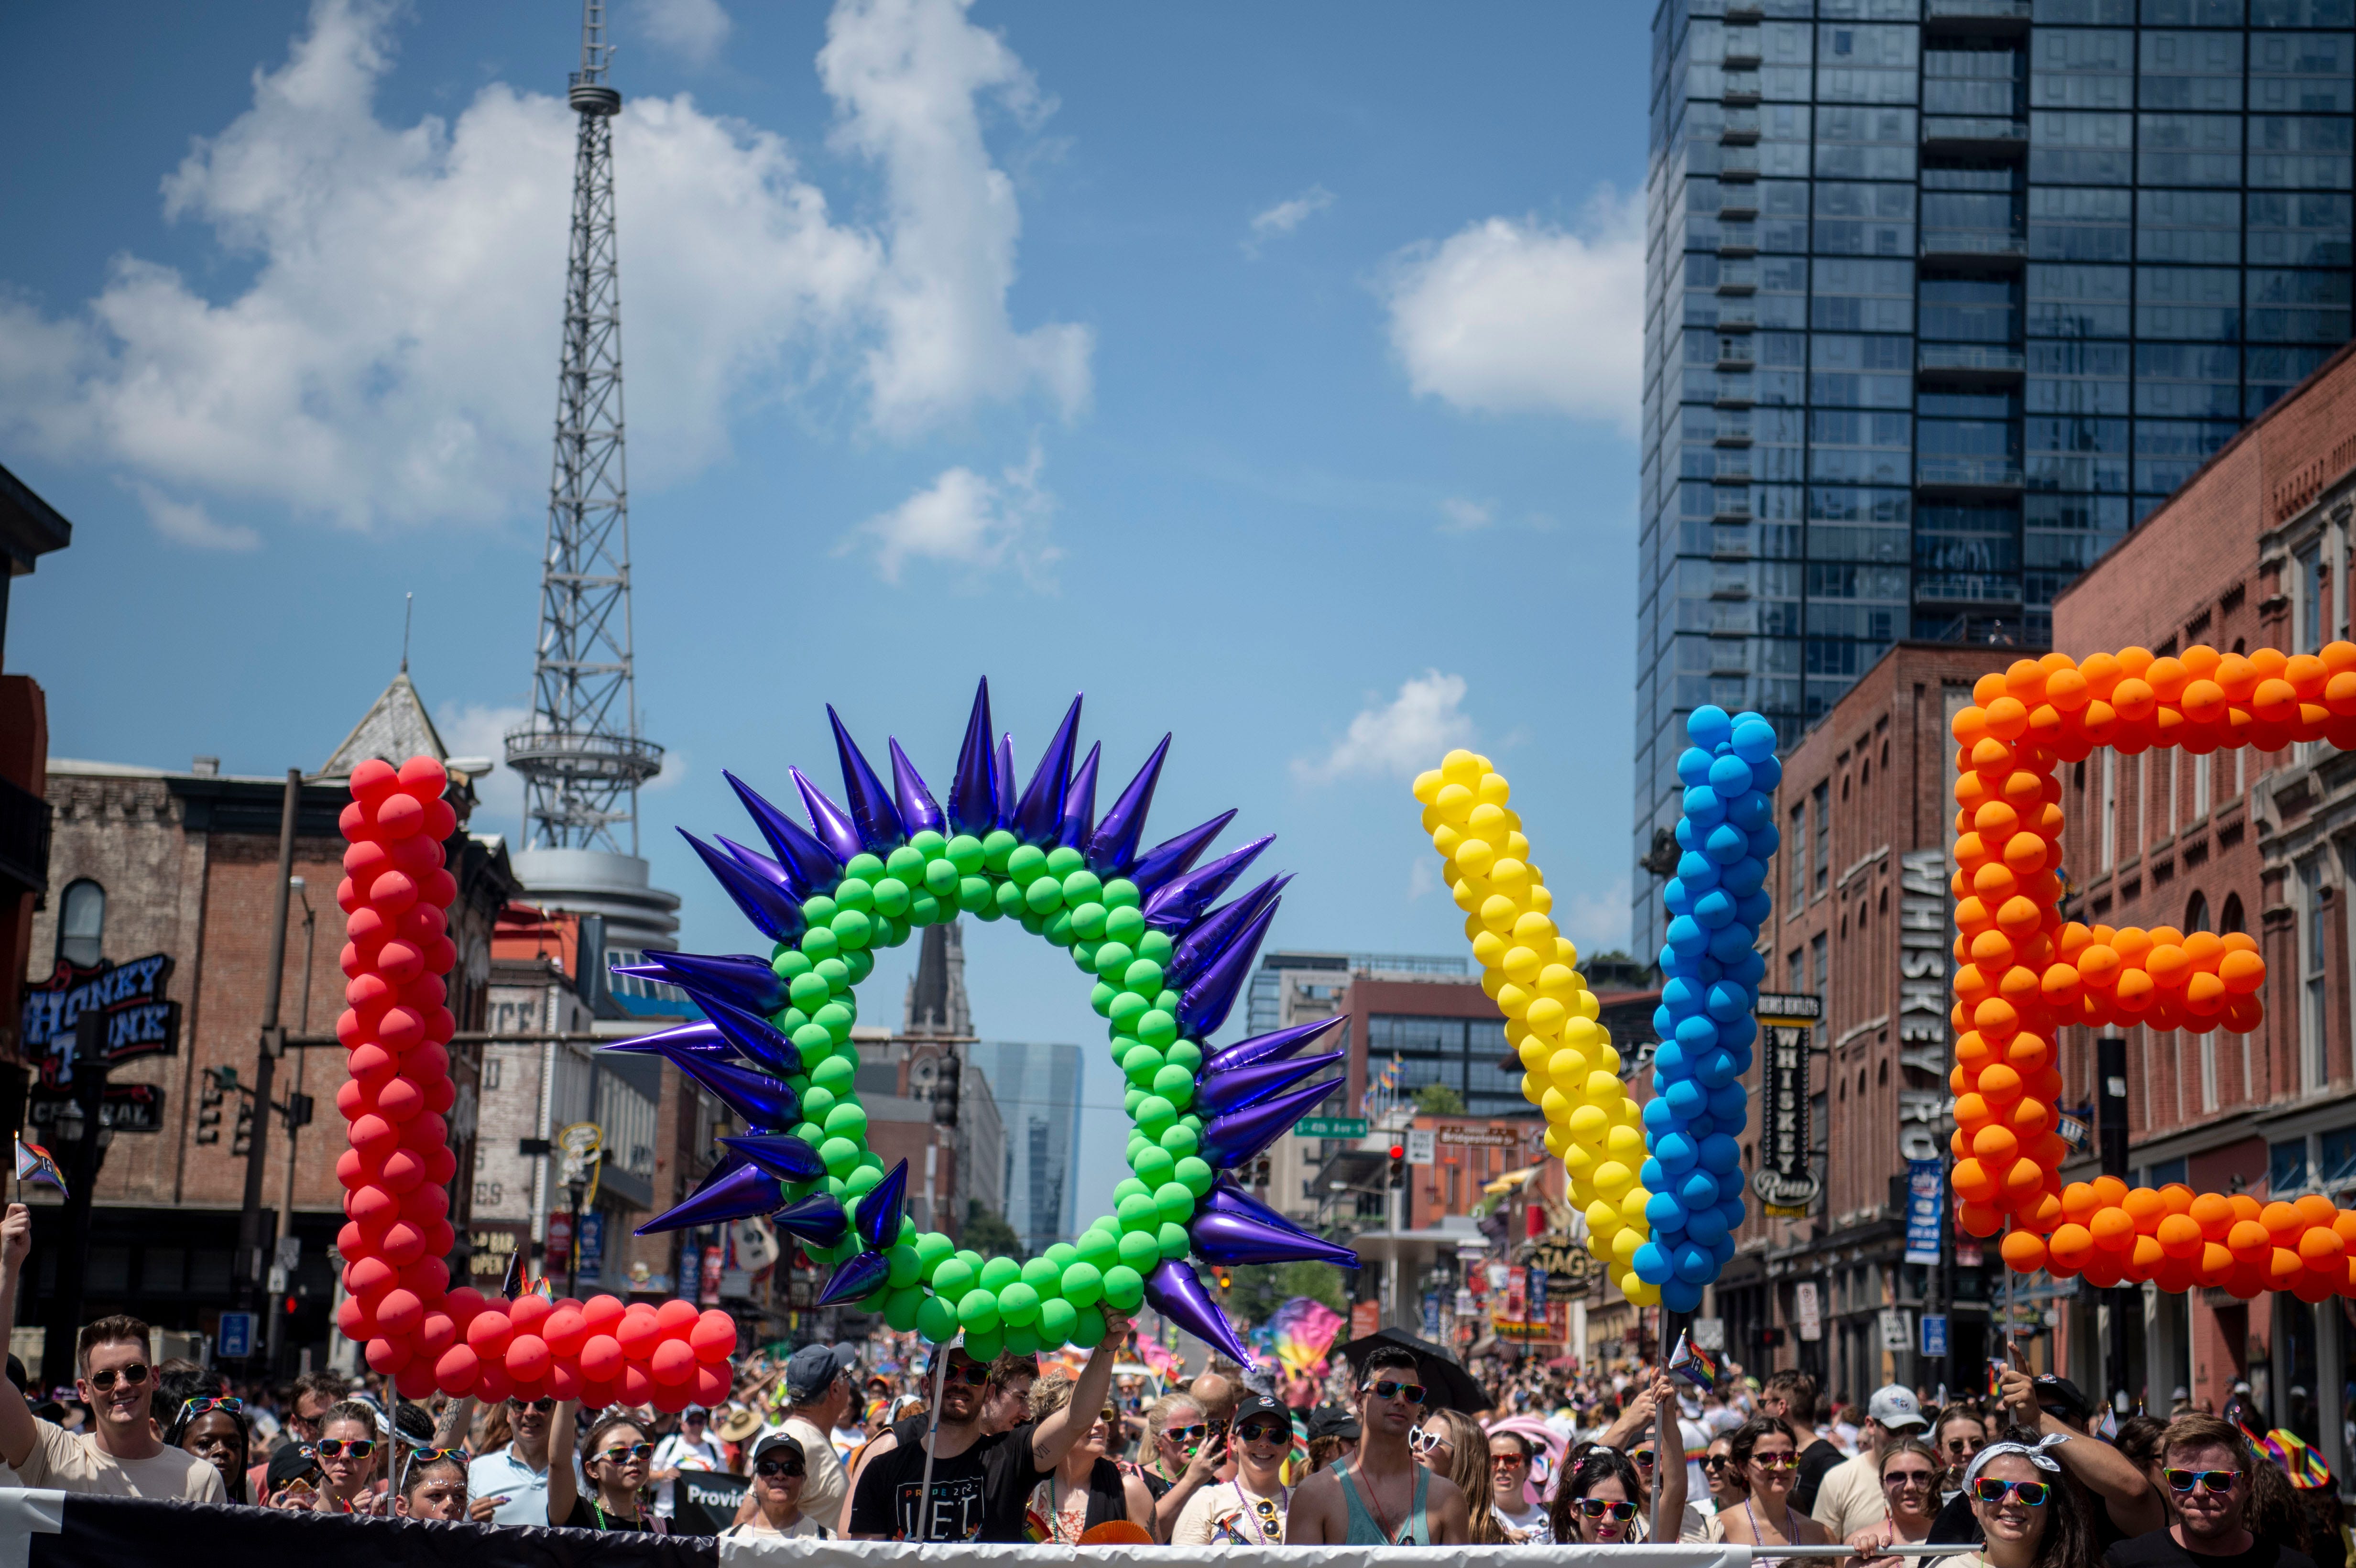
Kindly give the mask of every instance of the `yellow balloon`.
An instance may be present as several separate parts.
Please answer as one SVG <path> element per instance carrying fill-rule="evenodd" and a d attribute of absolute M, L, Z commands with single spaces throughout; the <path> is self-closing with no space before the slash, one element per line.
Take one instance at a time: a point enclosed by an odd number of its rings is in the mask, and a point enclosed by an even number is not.
<path fill-rule="evenodd" d="M 1522 1039 L 1517 1048 L 1517 1053 L 1525 1068 L 1532 1074 L 1550 1071 L 1549 1065 L 1554 1051 L 1554 1042 L 1544 1037 L 1532 1033 Z M 1534 1095 L 1531 1103 L 1537 1103 Z"/>
<path fill-rule="evenodd" d="M 1542 991 L 1526 1005 L 1524 1022 L 1532 1032 L 1557 1037 L 1570 1016 L 1561 1000 L 1545 996 Z"/>
<path fill-rule="evenodd" d="M 1509 929 L 1520 912 L 1520 906 L 1513 900 L 1502 894 L 1493 892 L 1480 903 L 1479 912 L 1483 923 L 1490 930 L 1501 933 Z"/>
<path fill-rule="evenodd" d="M 1442 759 L 1441 771 L 1449 781 L 1465 787 L 1469 793 L 1481 783 L 1483 776 L 1491 771 L 1478 755 L 1465 749 L 1456 748 L 1448 752 Z"/>
<path fill-rule="evenodd" d="M 1483 838 L 1468 836 L 1454 848 L 1453 859 L 1460 873 L 1468 876 L 1485 875 L 1497 857 L 1495 849 Z"/>
<path fill-rule="evenodd" d="M 1469 881 L 1460 880 L 1451 884 L 1451 897 L 1458 906 L 1471 913 L 1477 912 L 1483 896 L 1474 885 Z"/>
<path fill-rule="evenodd" d="M 1563 1161 L 1567 1172 L 1572 1179 L 1575 1187 L 1590 1180 L 1590 1174 L 1599 1163 L 1594 1156 L 1578 1143 L 1566 1130 L 1563 1140 L 1564 1147 L 1558 1157 Z"/>
<path fill-rule="evenodd" d="M 1475 788 L 1477 794 L 1483 801 L 1504 806 L 1510 798 L 1510 785 L 1503 776 L 1492 771 L 1484 773 Z"/>
<path fill-rule="evenodd" d="M 1501 856 L 1490 866 L 1488 873 L 1493 885 L 1512 896 L 1526 895 L 1531 885 L 1526 865 L 1519 859 Z"/>
<path fill-rule="evenodd" d="M 1521 1019 L 1525 1018 L 1529 1005 L 1534 998 L 1529 991 L 1509 980 L 1496 991 L 1494 997 L 1502 1012 L 1509 1019 Z"/>
<path fill-rule="evenodd" d="M 1434 803 L 1445 821 L 1461 827 L 1468 818 L 1476 803 L 1471 791 L 1457 783 L 1443 786 Z"/>
<path fill-rule="evenodd" d="M 1511 977 L 1526 987 L 1533 986 L 1542 967 L 1538 955 L 1527 946 L 1516 944 L 1507 948 L 1498 963 Z"/>
<path fill-rule="evenodd" d="M 1571 1111 L 1571 1105 L 1559 1091 L 1550 1087 L 1543 1091 L 1539 1103 L 1549 1122 L 1567 1122 Z"/>
<path fill-rule="evenodd" d="M 1652 1194 L 1639 1183 L 1630 1187 L 1619 1196 L 1618 1202 L 1623 1220 L 1633 1225 L 1645 1220 L 1644 1211 Z"/>
<path fill-rule="evenodd" d="M 1622 1090 L 1618 1080 L 1612 1072 L 1598 1068 L 1590 1072 L 1586 1086 L 1589 1096 L 1599 1099 L 1618 1098 Z"/>
<path fill-rule="evenodd" d="M 1635 1230 L 1623 1224 L 1605 1237 L 1612 1257 L 1623 1267 L 1630 1265 L 1636 1251 L 1647 1238 L 1640 1236 Z"/>
<path fill-rule="evenodd" d="M 1602 1031 L 1585 1017 L 1579 1017 L 1567 1021 L 1561 1035 L 1567 1044 L 1588 1050 L 1601 1041 L 1603 1037 Z M 1576 1013 L 1579 995 L 1575 993 L 1571 1000 L 1571 1009 Z"/>
<path fill-rule="evenodd" d="M 1640 1125 L 1621 1124 L 1609 1126 L 1602 1137 L 1603 1147 L 1615 1158 L 1641 1162 L 1644 1153 L 1644 1137 Z M 1620 1104 L 1624 1105 L 1633 1104 L 1623 1099 Z"/>
<path fill-rule="evenodd" d="M 1439 769 L 1425 771 L 1418 775 L 1411 787 L 1415 798 L 1427 805 L 1436 803 L 1440 790 L 1447 781 L 1443 773 Z"/>
<path fill-rule="evenodd" d="M 1622 1228 L 1624 1223 L 1615 1206 L 1598 1200 L 1586 1206 L 1586 1217 L 1590 1232 L 1599 1235 L 1607 1236 Z"/>
<path fill-rule="evenodd" d="M 1659 1305 L 1660 1300 L 1659 1285 L 1642 1281 L 1632 1270 L 1623 1279 L 1622 1294 L 1629 1303 L 1639 1307 Z"/>
<path fill-rule="evenodd" d="M 1552 891 L 1534 877 L 1532 883 L 1526 890 L 1525 898 L 1527 907 L 1532 911 L 1542 913 L 1551 911 L 1554 901 Z"/>
<path fill-rule="evenodd" d="M 1473 958 L 1484 968 L 1504 968 L 1506 956 L 1512 949 L 1512 944 L 1505 935 L 1487 930 L 1484 926 L 1472 935 L 1471 944 Z"/>

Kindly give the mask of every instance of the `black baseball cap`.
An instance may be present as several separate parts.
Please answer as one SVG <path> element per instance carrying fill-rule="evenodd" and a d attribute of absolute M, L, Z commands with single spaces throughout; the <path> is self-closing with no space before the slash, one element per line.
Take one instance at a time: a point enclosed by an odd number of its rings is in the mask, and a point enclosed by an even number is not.
<path fill-rule="evenodd" d="M 807 1466 L 808 1457 L 799 1441 L 784 1432 L 776 1432 L 760 1440 L 755 1445 L 750 1456 L 749 1463 L 756 1465 L 762 1458 L 773 1453 L 789 1451 L 796 1459 Z"/>
<path fill-rule="evenodd" d="M 272 1492 L 280 1491 L 298 1478 L 316 1479 L 319 1474 L 316 1458 L 299 1443 L 288 1442 L 269 1458 L 265 1482 Z"/>
<path fill-rule="evenodd" d="M 1230 1432 L 1237 1429 L 1255 1417 L 1274 1416 L 1290 1428 L 1291 1412 L 1280 1402 L 1264 1393 L 1247 1391 L 1239 1401 L 1230 1423 Z"/>
<path fill-rule="evenodd" d="M 1360 1437 L 1362 1430 L 1360 1420 L 1355 1411 L 1338 1404 L 1328 1403 L 1319 1405 L 1310 1413 L 1307 1423 L 1308 1436 L 1312 1439 L 1332 1436 L 1355 1441 Z"/>
<path fill-rule="evenodd" d="M 842 1372 L 857 1365 L 858 1349 L 847 1343 L 835 1345 L 813 1344 L 798 1349 L 788 1362 L 786 1381 L 788 1396 L 799 1403 L 820 1398 Z"/>
<path fill-rule="evenodd" d="M 2075 1383 L 2067 1378 L 2054 1374 L 2040 1374 L 2032 1379 L 2034 1396 L 2040 1410 L 2063 1420 L 2083 1421 L 2092 1417 L 2094 1407 Z"/>

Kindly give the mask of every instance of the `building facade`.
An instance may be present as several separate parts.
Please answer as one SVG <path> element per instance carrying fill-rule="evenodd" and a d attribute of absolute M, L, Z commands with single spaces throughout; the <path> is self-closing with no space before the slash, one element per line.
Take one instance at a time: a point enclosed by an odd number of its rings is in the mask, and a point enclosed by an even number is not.
<path fill-rule="evenodd" d="M 1663 0 L 1653 30 L 1633 859 L 1676 819 L 1673 761 L 1683 715 L 1705 701 L 1768 714 L 1790 747 L 1896 639 L 2049 641 L 2057 592 L 2350 336 L 2351 121 L 2356 97 L 2356 16 L 2332 0 Z M 1639 949 L 1659 945 L 1662 917 L 1640 890 L 1633 913 Z"/>
<path fill-rule="evenodd" d="M 1052 1243 L 1070 1240 L 1078 1229 L 1076 1180 L 1082 1107 L 1083 1056 L 1077 1045 L 978 1041 L 968 1047 L 966 1061 L 989 1089 L 1003 1125 L 1002 1198 L 1004 1217 L 1031 1256 L 1040 1255 Z"/>

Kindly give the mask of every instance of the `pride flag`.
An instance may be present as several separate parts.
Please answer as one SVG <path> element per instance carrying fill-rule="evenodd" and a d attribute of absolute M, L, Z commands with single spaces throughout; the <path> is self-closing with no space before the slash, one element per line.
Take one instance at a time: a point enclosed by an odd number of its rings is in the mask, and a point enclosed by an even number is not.
<path fill-rule="evenodd" d="M 40 1145 L 26 1143 L 19 1133 L 15 1140 L 16 1175 L 20 1182 L 28 1179 L 50 1185 L 62 1195 L 67 1195 L 67 1185 L 53 1156 Z"/>
<path fill-rule="evenodd" d="M 1340 1315 L 1313 1298 L 1296 1296 L 1280 1303 L 1269 1320 L 1275 1353 L 1290 1373 L 1296 1376 L 1314 1375 L 1323 1371 L 1327 1351 L 1344 1321 Z"/>

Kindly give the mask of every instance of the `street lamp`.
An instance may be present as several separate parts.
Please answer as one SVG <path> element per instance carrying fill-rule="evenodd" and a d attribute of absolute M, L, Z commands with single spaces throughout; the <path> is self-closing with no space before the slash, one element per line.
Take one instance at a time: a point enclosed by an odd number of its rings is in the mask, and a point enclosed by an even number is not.
<path fill-rule="evenodd" d="M 567 1260 L 567 1296 L 577 1296 L 577 1278 L 581 1243 L 581 1211 L 587 1187 L 585 1172 L 570 1176 L 566 1182 L 571 1223 L 568 1241 Z"/>
<path fill-rule="evenodd" d="M 287 1117 L 287 1157 L 282 1200 L 277 1213 L 274 1253 L 283 1255 L 284 1240 L 291 1232 L 291 1216 L 294 1200 L 300 1123 L 290 1109 L 301 1102 L 308 1051 L 296 1051 Z M 305 941 L 299 1034 L 307 1036 L 315 955 L 316 919 L 304 876 L 296 875 L 288 878 L 288 889 L 302 901 Z M 275 1370 L 284 1319 L 288 1310 L 287 1292 L 292 1283 L 282 1273 L 267 1313 L 266 1365 Z M 268 1114 L 268 1107 L 257 1107 L 256 1115 Z"/>

